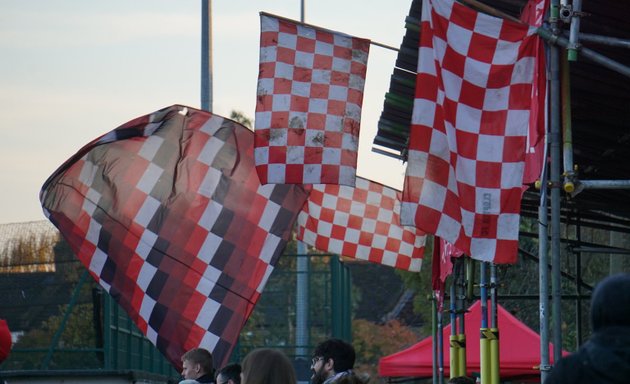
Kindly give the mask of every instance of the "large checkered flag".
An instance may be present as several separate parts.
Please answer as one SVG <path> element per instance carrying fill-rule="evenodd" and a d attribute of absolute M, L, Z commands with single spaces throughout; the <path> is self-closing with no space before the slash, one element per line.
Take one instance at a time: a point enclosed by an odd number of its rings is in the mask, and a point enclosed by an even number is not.
<path fill-rule="evenodd" d="M 343 34 L 309 26 L 261 13 L 260 63 L 255 120 L 255 159 L 257 172 L 262 183 L 331 184 L 355 185 L 360 119 L 370 41 Z"/>
<path fill-rule="evenodd" d="M 429 233 L 436 234 L 475 259 L 500 263 L 511 263 L 516 261 L 520 205 L 530 111 L 533 99 L 532 94 L 537 37 L 534 28 L 482 14 L 452 0 L 424 0 L 423 4 L 417 85 L 410 135 L 408 165 L 406 173 L 401 218 L 403 224 L 413 224 Z"/>
<path fill-rule="evenodd" d="M 400 192 L 381 184 L 357 177 L 355 187 L 336 185 L 313 185 L 309 198 L 298 218 L 298 238 L 322 251 L 340 254 L 349 257 L 386 265 L 400 269 L 416 272 L 420 271 L 423 258 L 426 235 L 414 227 L 404 227 L 400 225 Z"/>
<path fill-rule="evenodd" d="M 253 133 L 237 123 L 209 113 L 180 106 L 173 106 L 131 121 L 88 144 L 56 171 L 44 184 L 40 197 L 46 215 L 59 229 L 78 257 L 98 282 L 126 311 L 139 328 L 176 367 L 181 367 L 180 357 L 187 349 L 204 347 L 213 353 L 217 367 L 226 363 L 238 337 L 287 241 L 297 215 L 306 199 L 306 192 L 298 185 L 261 185 L 254 169 L 253 152 Z"/>

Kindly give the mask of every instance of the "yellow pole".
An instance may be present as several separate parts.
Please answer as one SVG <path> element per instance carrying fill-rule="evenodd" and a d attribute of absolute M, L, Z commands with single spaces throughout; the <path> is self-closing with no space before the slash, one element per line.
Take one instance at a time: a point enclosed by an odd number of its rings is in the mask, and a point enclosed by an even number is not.
<path fill-rule="evenodd" d="M 491 384 L 491 372 L 490 350 L 489 341 L 491 337 L 491 333 L 488 328 L 480 328 L 480 370 L 481 384 Z"/>
<path fill-rule="evenodd" d="M 450 345 L 450 363 L 449 365 L 450 369 L 450 373 L 449 377 L 452 378 L 460 376 L 459 371 L 459 365 L 458 361 L 459 355 L 459 346 L 458 335 L 451 334 L 449 337 Z M 453 324 L 450 325 L 453 326 Z"/>
<path fill-rule="evenodd" d="M 457 334 L 459 346 L 458 365 L 458 371 L 460 376 L 466 376 L 466 366 L 467 362 L 466 357 L 466 335 L 464 334 Z"/>
<path fill-rule="evenodd" d="M 500 380 L 499 367 L 499 332 L 497 328 L 490 328 L 488 333 L 492 336 L 489 340 L 489 344 L 491 365 L 491 369 L 490 373 L 491 377 L 491 384 L 499 384 Z"/>

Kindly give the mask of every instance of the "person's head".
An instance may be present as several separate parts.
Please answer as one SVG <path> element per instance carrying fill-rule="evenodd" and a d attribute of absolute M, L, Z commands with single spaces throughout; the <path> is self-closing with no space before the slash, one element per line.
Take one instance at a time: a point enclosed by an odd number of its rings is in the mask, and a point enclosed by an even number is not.
<path fill-rule="evenodd" d="M 260 348 L 252 351 L 247 354 L 243 360 L 242 365 L 241 382 L 244 384 L 295 384 L 297 380 L 293 366 L 287 356 L 282 352 L 274 349 L 264 348 Z"/>
<path fill-rule="evenodd" d="M 314 351 L 311 369 L 313 373 L 310 381 L 314 384 L 320 384 L 330 377 L 334 376 L 335 374 L 353 369 L 356 357 L 354 347 L 341 339 L 328 339 L 317 346 Z"/>
<path fill-rule="evenodd" d="M 603 328 L 613 326 L 630 327 L 630 273 L 622 273 L 607 277 L 598 283 L 593 293 L 591 300 L 591 323 L 594 332 Z"/>
<path fill-rule="evenodd" d="M 473 384 L 475 383 L 474 379 L 471 378 L 466 376 L 457 376 L 459 377 L 454 377 L 449 379 L 448 384 Z"/>
<path fill-rule="evenodd" d="M 241 384 L 241 368 L 240 364 L 236 363 L 232 363 L 225 366 L 218 371 L 216 380 L 216 384 Z"/>
<path fill-rule="evenodd" d="M 181 358 L 183 364 L 182 375 L 185 379 L 196 379 L 204 375 L 213 373 L 213 359 L 211 354 L 208 350 L 201 348 L 196 348 L 186 352 Z"/>

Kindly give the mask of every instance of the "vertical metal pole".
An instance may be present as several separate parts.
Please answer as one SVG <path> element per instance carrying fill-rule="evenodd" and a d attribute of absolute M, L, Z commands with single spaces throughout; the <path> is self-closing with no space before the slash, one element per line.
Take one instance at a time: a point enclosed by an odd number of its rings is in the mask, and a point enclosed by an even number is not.
<path fill-rule="evenodd" d="M 443 330 L 443 324 L 442 315 L 443 317 L 442 311 L 438 310 L 437 313 L 437 338 L 438 360 L 438 384 L 444 384 L 444 363 Z"/>
<path fill-rule="evenodd" d="M 490 321 L 490 327 L 494 328 L 498 327 L 497 304 L 497 286 L 496 269 L 496 265 L 492 263 L 490 266 L 490 293 L 491 305 L 490 312 L 491 316 Z"/>
<path fill-rule="evenodd" d="M 581 292 L 582 276 L 581 272 L 582 268 L 582 253 L 577 251 L 576 255 L 575 277 L 576 275 L 576 297 L 577 295 L 576 304 L 576 340 L 575 349 L 578 349 L 582 342 L 582 305 Z M 576 223 L 576 239 L 579 245 L 581 242 L 581 226 L 580 217 L 578 216 Z"/>
<path fill-rule="evenodd" d="M 201 48 L 201 109 L 212 112 L 213 99 L 212 97 L 213 91 L 212 50 L 212 0 L 201 0 L 202 8 Z"/>
<path fill-rule="evenodd" d="M 560 259 L 560 180 L 561 158 L 560 99 L 560 71 L 559 48 L 553 44 L 550 48 L 550 150 L 551 157 L 550 174 L 551 204 L 551 246 L 552 268 L 552 296 L 553 320 L 554 361 L 558 361 L 561 357 L 562 343 L 561 324 L 561 282 Z M 558 34 L 557 19 L 552 22 L 552 33 Z M 558 0 L 552 0 L 552 9 L 557 6 Z"/>
<path fill-rule="evenodd" d="M 540 340 L 540 350 L 541 360 L 540 364 L 541 376 L 541 382 L 545 382 L 548 375 L 550 366 L 549 345 L 549 327 L 548 323 L 549 303 L 549 268 L 548 245 L 548 215 L 547 210 L 548 206 L 547 201 L 547 177 L 546 164 L 544 164 L 545 169 L 542 176 L 540 195 L 541 195 L 538 213 L 539 263 L 539 318 L 540 324 L 539 328 Z"/>
<path fill-rule="evenodd" d="M 308 358 L 308 347 L 310 343 L 309 336 L 308 320 L 309 308 L 309 257 L 306 251 L 306 247 L 303 242 L 299 241 L 297 243 L 296 288 L 296 352 L 295 354 L 297 358 Z"/>
<path fill-rule="evenodd" d="M 103 292 L 103 307 L 104 305 L 103 316 L 104 319 L 103 324 L 103 344 L 104 364 L 103 369 L 107 370 L 112 369 L 112 359 L 113 355 L 112 350 L 112 331 L 111 327 L 112 317 L 112 308 L 111 297 L 107 292 Z"/>
<path fill-rule="evenodd" d="M 487 299 L 487 262 L 480 262 L 480 295 L 481 315 L 480 338 L 480 368 L 481 384 L 491 384 L 489 357 L 490 357 L 489 349 L 488 328 Z"/>
<path fill-rule="evenodd" d="M 538 213 L 539 221 L 538 229 L 539 235 L 539 292 L 540 350 L 541 360 L 540 364 L 541 382 L 545 382 L 550 370 L 549 341 L 549 324 L 548 320 L 549 312 L 549 280 L 548 231 L 548 167 L 546 160 L 543 164 L 543 170 L 541 178 L 540 201 Z M 553 0 L 550 2 L 549 19 L 553 33 L 558 34 L 559 30 L 557 25 L 559 13 L 559 4 L 558 0 Z M 557 63 L 557 49 L 553 45 L 548 43 L 547 46 L 552 52 L 555 48 L 556 61 Z M 557 92 L 550 88 L 550 95 Z M 553 74 L 548 74 L 550 80 Z M 550 109 L 553 110 L 553 104 Z"/>
<path fill-rule="evenodd" d="M 491 378 L 490 382 L 493 384 L 499 384 L 500 378 L 499 370 L 500 366 L 499 340 L 498 319 L 497 294 L 498 283 L 496 273 L 496 266 L 493 262 L 490 266 L 491 307 L 490 311 L 491 315 L 490 326 L 490 332 L 493 336 L 490 340 L 489 344 L 491 364 Z"/>
<path fill-rule="evenodd" d="M 306 246 L 303 242 L 297 241 L 297 258 L 296 273 L 297 273 L 296 290 L 296 357 L 308 359 L 308 347 L 310 343 L 309 337 L 308 318 L 310 305 L 309 300 L 309 277 L 310 257 L 307 255 Z M 301 0 L 301 22 L 304 23 L 304 0 Z M 296 234 L 299 229 L 296 222 Z"/>
<path fill-rule="evenodd" d="M 449 377 L 452 378 L 460 376 L 458 360 L 459 354 L 457 332 L 456 309 L 456 282 L 457 276 L 455 272 L 451 275 L 450 298 L 450 317 L 451 333 L 449 339 Z"/>
<path fill-rule="evenodd" d="M 437 325 L 438 319 L 437 310 L 438 312 L 437 298 L 434 290 L 432 296 L 432 338 L 432 372 L 433 378 L 432 383 L 437 383 L 438 379 L 438 352 Z"/>
<path fill-rule="evenodd" d="M 467 309 L 467 305 L 465 305 L 465 271 L 466 267 L 465 258 L 463 255 L 457 259 L 459 267 L 457 282 L 457 289 L 456 293 L 457 297 L 457 302 L 459 329 L 458 335 L 459 351 L 458 362 L 460 375 L 465 376 L 467 373 L 466 345 L 465 324 L 465 310 Z"/>
<path fill-rule="evenodd" d="M 305 21 L 305 0 L 301 0 L 301 5 L 300 20 L 303 24 Z"/>
<path fill-rule="evenodd" d="M 563 163 L 564 181 L 564 190 L 569 193 L 573 192 L 575 187 L 573 182 L 574 170 L 573 157 L 572 134 L 571 105 L 570 82 L 570 67 L 568 58 L 562 55 L 561 92 L 562 114 Z"/>
<path fill-rule="evenodd" d="M 578 37 L 580 27 L 581 7 L 581 0 L 572 0 L 572 11 L 573 13 L 571 19 L 570 27 L 569 44 L 568 48 L 567 57 L 569 61 L 576 61 L 578 54 L 577 50 L 579 46 Z"/>
<path fill-rule="evenodd" d="M 332 296 L 332 317 L 333 321 L 332 328 L 332 336 L 339 338 L 348 342 L 352 341 L 351 326 L 351 311 L 350 307 L 351 297 L 351 277 L 348 268 L 340 261 L 338 256 L 331 257 L 331 274 Z"/>

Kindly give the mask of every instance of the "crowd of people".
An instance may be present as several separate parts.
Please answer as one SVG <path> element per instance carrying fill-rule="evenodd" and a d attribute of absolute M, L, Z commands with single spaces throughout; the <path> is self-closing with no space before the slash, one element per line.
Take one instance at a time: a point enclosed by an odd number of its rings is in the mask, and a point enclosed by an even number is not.
<path fill-rule="evenodd" d="M 591 322 L 593 333 L 590 339 L 576 352 L 558 361 L 543 384 L 568 384 L 593 383 L 616 384 L 627 383 L 630 379 L 630 274 L 622 273 L 603 279 L 597 286 L 593 293 L 591 303 Z M 241 365 L 232 363 L 219 370 L 214 381 L 212 358 L 211 353 L 204 349 L 193 349 L 182 356 L 184 380 L 179 384 L 207 383 L 226 384 L 296 384 L 296 373 L 290 360 L 282 351 L 268 348 L 258 348 L 245 355 Z M 356 355 L 352 345 L 342 340 L 333 338 L 320 343 L 314 350 L 311 366 L 311 384 L 366 384 L 368 379 L 354 371 Z M 465 384 L 474 383 L 474 379 L 467 377 L 457 377 L 449 379 L 448 384 Z"/>
<path fill-rule="evenodd" d="M 294 384 L 298 381 L 291 360 L 281 351 L 269 348 L 262 348 L 254 349 L 245 356 L 241 364 L 231 363 L 218 370 L 215 378 L 211 353 L 204 348 L 196 348 L 185 353 L 182 357 L 183 366 L 182 373 L 183 379 L 180 384 L 212 383 L 217 384 Z M 321 343 L 315 348 L 311 366 L 311 384 L 367 384 L 367 378 L 354 371 L 354 367 L 356 356 L 354 348 L 351 344 L 339 339 L 332 338 Z"/>

